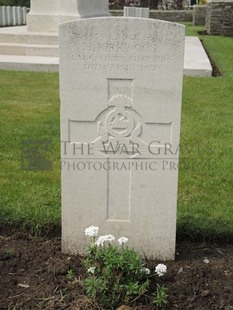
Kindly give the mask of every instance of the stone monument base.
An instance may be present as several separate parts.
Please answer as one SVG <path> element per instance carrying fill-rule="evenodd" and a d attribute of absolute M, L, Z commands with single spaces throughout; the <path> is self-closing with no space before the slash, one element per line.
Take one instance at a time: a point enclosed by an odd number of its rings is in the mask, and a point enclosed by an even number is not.
<path fill-rule="evenodd" d="M 58 26 L 60 23 L 84 18 L 110 16 L 109 9 L 108 0 L 48 0 L 31 0 L 31 9 L 27 17 L 27 30 L 30 32 L 58 32 Z"/>
<path fill-rule="evenodd" d="M 30 32 L 58 32 L 58 25 L 61 23 L 66 21 L 80 19 L 80 15 L 59 16 L 61 15 L 44 15 L 29 13 L 27 16 L 27 30 Z"/>

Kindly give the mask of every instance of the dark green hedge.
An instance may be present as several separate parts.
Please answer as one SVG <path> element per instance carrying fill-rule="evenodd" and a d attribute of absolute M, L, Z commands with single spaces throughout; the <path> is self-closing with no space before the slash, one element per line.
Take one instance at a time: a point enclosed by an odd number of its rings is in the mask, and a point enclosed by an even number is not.
<path fill-rule="evenodd" d="M 140 3 L 140 6 L 143 7 L 149 7 L 151 9 L 156 9 L 158 8 L 158 4 L 159 0 L 142 0 L 138 1 L 134 0 L 109 0 L 110 9 L 123 9 L 124 6 L 129 5 L 137 6 L 136 2 Z"/>
<path fill-rule="evenodd" d="M 0 0 L 0 6 L 21 6 L 30 7 L 30 0 Z"/>

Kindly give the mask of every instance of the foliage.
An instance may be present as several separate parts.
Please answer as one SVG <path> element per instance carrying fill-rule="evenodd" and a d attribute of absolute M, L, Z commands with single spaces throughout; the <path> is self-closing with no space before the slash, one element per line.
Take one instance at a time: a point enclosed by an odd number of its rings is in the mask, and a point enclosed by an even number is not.
<path fill-rule="evenodd" d="M 72 280 L 74 277 L 74 273 L 73 269 L 69 269 L 71 270 L 68 270 L 67 275 L 66 274 L 67 279 Z"/>
<path fill-rule="evenodd" d="M 158 4 L 159 0 L 109 0 L 109 5 L 110 9 L 123 9 L 124 6 L 133 6 L 148 7 L 151 9 L 156 9 L 158 8 Z"/>
<path fill-rule="evenodd" d="M 158 307 L 161 309 L 163 309 L 167 306 L 168 302 L 168 295 L 167 293 L 168 289 L 166 287 L 162 286 L 161 286 L 157 284 L 156 291 L 153 295 L 153 303 Z"/>
<path fill-rule="evenodd" d="M 134 298 L 145 294 L 149 286 L 150 282 L 144 270 L 145 263 L 136 251 L 126 248 L 119 248 L 111 244 L 100 246 L 91 243 L 88 248 L 87 258 L 85 259 L 84 264 L 88 271 L 85 281 L 86 294 L 93 299 L 95 303 L 108 309 L 113 309 L 123 303 L 128 304 Z"/>
<path fill-rule="evenodd" d="M 30 0 L 0 0 L 0 6 L 15 6 L 30 7 Z"/>
<path fill-rule="evenodd" d="M 207 4 L 207 0 L 200 0 L 199 3 L 199 5 L 206 5 Z"/>
<path fill-rule="evenodd" d="M 55 229 L 60 226 L 60 163 L 59 130 L 59 111 L 60 105 L 59 101 L 58 80 L 58 75 L 51 73 L 40 73 L 7 71 L 0 71 L 0 90 L 1 94 L 0 99 L 0 160 L 1 164 L 0 175 L 0 223 L 3 225 L 14 225 L 25 231 L 35 234 L 46 233 Z M 41 149 L 42 155 L 52 162 L 52 170 L 46 171 L 30 171 L 21 169 L 24 162 L 24 157 L 22 147 L 22 140 L 51 140 L 52 143 L 47 153 Z"/>

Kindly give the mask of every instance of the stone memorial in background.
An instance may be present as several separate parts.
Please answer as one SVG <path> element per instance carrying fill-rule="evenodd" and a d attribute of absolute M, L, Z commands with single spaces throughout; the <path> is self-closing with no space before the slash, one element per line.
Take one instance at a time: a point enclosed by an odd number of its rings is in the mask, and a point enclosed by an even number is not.
<path fill-rule="evenodd" d="M 27 30 L 33 32 L 58 32 L 58 27 L 59 23 L 67 21 L 96 16 L 110 16 L 109 9 L 108 0 L 31 0 L 31 8 L 29 13 L 27 16 Z"/>
<path fill-rule="evenodd" d="M 99 226 L 101 234 L 112 234 L 116 237 L 124 236 L 129 238 L 129 244 L 146 257 L 164 259 L 174 259 L 175 250 L 177 195 L 180 128 L 184 48 L 184 26 L 177 24 L 150 19 L 115 17 L 86 19 L 62 24 L 59 31 L 60 57 L 61 136 L 62 180 L 62 250 L 67 253 L 84 253 L 88 241 L 84 235 L 85 228 L 92 225 Z"/>
<path fill-rule="evenodd" d="M 194 5 L 193 8 L 193 25 L 196 26 L 205 25 L 205 23 L 207 7 L 206 5 Z"/>

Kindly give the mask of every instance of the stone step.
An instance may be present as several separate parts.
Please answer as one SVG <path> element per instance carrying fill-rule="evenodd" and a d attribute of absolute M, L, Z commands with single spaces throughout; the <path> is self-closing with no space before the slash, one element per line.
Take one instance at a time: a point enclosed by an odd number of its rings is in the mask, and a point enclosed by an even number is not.
<path fill-rule="evenodd" d="M 58 55 L 58 46 L 54 45 L 50 46 L 41 44 L 33 44 L 23 45 L 17 44 L 18 51 L 22 52 L 20 56 L 15 53 L 15 55 L 3 55 L 0 51 L 0 70 L 6 70 L 41 71 L 49 72 L 52 71 L 59 71 L 59 57 L 45 57 L 45 52 L 51 52 L 50 56 L 51 55 Z M 202 45 L 200 41 L 197 37 L 186 37 L 185 42 L 185 50 L 184 71 L 184 75 L 189 76 L 210 77 L 212 74 L 212 68 L 208 58 Z M 0 48 L 4 49 L 9 51 L 10 44 L 0 44 Z M 34 53 L 29 55 L 38 55 L 36 56 L 24 56 L 30 54 L 23 54 L 23 52 Z"/>
<path fill-rule="evenodd" d="M 0 55 L 0 70 L 8 70 L 25 71 L 46 72 L 58 72 L 59 70 L 59 61 L 58 57 L 46 57 L 26 56 L 22 56 L 4 55 Z"/>
<path fill-rule="evenodd" d="M 185 38 L 185 48 L 184 69 L 184 75 L 188 76 L 205 77 L 211 77 L 212 75 L 212 67 L 208 57 L 202 44 L 198 37 L 189 37 L 189 36 Z"/>
<path fill-rule="evenodd" d="M 27 44 L 39 44 L 54 45 L 58 45 L 58 35 L 57 33 L 53 33 L 31 32 L 27 32 L 27 30 L 26 26 L 20 26 L 16 27 L 8 27 L 0 28 L 0 43 L 6 43 Z"/>
<path fill-rule="evenodd" d="M 36 44 L 26 44 L 6 43 L 0 43 L 0 54 L 3 55 L 14 55 L 35 56 L 41 56 L 58 57 L 59 52 L 58 47 L 58 45 L 54 45 Z"/>

